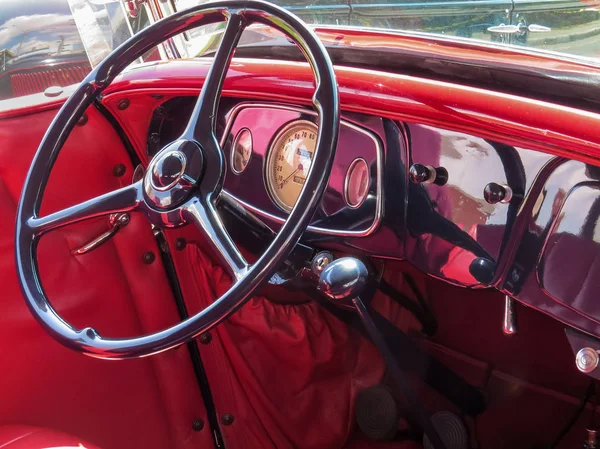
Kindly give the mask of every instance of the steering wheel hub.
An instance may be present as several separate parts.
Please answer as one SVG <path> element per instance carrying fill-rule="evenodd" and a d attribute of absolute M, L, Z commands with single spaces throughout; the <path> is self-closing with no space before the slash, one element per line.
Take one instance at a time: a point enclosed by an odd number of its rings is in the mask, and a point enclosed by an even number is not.
<path fill-rule="evenodd" d="M 204 157 L 200 146 L 192 141 L 182 139 L 168 145 L 155 156 L 150 163 L 144 181 L 144 191 L 149 205 L 159 209 L 167 209 L 182 203 L 189 198 L 194 188 L 201 180 L 204 162 Z"/>
<path fill-rule="evenodd" d="M 170 189 L 178 183 L 184 173 L 187 161 L 184 154 L 179 151 L 172 151 L 163 155 L 160 159 L 156 161 L 152 170 L 152 174 L 151 181 L 154 188 L 162 191 Z"/>

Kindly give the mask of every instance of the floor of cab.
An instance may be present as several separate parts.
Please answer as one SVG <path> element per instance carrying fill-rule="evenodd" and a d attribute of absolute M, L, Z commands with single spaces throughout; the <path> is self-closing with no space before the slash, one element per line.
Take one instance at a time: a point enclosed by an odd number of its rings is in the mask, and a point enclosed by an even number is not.
<path fill-rule="evenodd" d="M 423 447 L 421 441 L 372 441 L 361 434 L 356 423 L 353 406 L 358 391 L 386 379 L 385 368 L 375 348 L 356 333 L 313 302 L 298 305 L 275 304 L 263 297 L 256 297 L 213 331 L 211 344 L 199 345 L 218 413 L 232 413 L 235 417 L 234 425 L 221 427 L 227 447 L 320 448 L 371 449 L 407 449 Z M 575 414 L 591 380 L 577 371 L 561 324 L 534 310 L 517 305 L 518 334 L 506 337 L 502 331 L 504 297 L 496 292 L 467 290 L 424 276 L 404 263 L 387 262 L 386 279 L 400 290 L 409 293 L 400 274 L 404 269 L 411 272 L 438 319 L 438 331 L 432 339 L 422 337 L 412 316 L 385 297 L 376 296 L 373 306 L 469 382 L 483 391 L 488 403 L 486 411 L 476 418 L 465 418 L 472 448 L 496 449 L 513 447 L 550 448 L 562 430 Z M 186 246 L 186 264 L 180 264 L 185 296 L 199 302 L 188 305 L 192 311 L 206 305 L 227 289 L 229 282 L 220 268 L 214 266 L 196 244 Z M 580 447 L 595 412 L 593 396 L 580 416 L 556 448 Z M 438 393 L 413 378 L 413 386 L 426 410 L 431 414 L 442 410 L 459 411 Z M 187 279 L 193 278 L 194 290 L 186 292 Z"/>
<path fill-rule="evenodd" d="M 533 309 L 517 304 L 517 334 L 508 336 L 503 334 L 502 328 L 504 296 L 496 292 L 468 290 L 452 286 L 425 276 L 403 263 L 388 263 L 386 276 L 391 283 L 395 279 L 402 290 L 402 278 L 396 270 L 409 270 L 418 280 L 438 320 L 439 328 L 434 338 L 425 339 L 415 330 L 416 324 L 406 312 L 399 312 L 395 322 L 420 341 L 422 347 L 435 355 L 447 365 L 484 392 L 488 406 L 485 412 L 474 419 L 464 419 L 470 431 L 471 447 L 488 449 L 521 447 L 526 448 L 568 448 L 581 447 L 587 436 L 586 428 L 595 428 L 596 398 L 591 395 L 582 412 L 577 414 L 593 380 L 579 372 L 575 366 L 573 354 L 565 335 L 564 325 Z M 442 410 L 450 410 L 460 414 L 448 401 L 416 380 L 414 385 L 425 408 L 431 413 Z M 376 447 L 402 449 L 412 447 L 404 442 L 392 442 Z M 357 443 L 346 446 L 353 448 L 372 448 L 367 444 L 359 444 L 362 438 L 356 437 Z M 579 416 L 563 437 L 558 439 L 574 416 Z"/>

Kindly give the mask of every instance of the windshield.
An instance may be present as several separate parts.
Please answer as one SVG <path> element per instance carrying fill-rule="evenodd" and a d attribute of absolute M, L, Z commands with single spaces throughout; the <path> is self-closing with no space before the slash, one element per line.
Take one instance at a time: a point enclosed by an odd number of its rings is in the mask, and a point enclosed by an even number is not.
<path fill-rule="evenodd" d="M 395 31 L 421 32 L 436 35 L 474 39 L 481 41 L 544 50 L 588 58 L 600 58 L 600 0 L 395 0 L 274 0 L 275 3 L 292 11 L 309 24 L 377 28 Z M 195 0 L 171 0 L 174 9 L 179 10 L 202 2 Z M 244 44 L 253 44 L 247 37 Z M 196 36 L 202 40 L 201 33 Z"/>

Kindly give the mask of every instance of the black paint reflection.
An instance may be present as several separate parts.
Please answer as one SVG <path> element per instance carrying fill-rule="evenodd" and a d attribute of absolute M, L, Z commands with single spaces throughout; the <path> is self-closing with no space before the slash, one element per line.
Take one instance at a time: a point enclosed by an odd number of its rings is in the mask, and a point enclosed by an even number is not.
<path fill-rule="evenodd" d="M 422 125 L 409 125 L 413 163 L 446 168 L 449 174 L 448 182 L 442 186 L 431 184 L 408 184 L 407 241 L 407 258 L 428 273 L 460 285 L 472 286 L 492 282 L 498 264 L 507 246 L 525 194 L 540 168 L 550 157 L 457 132 L 448 131 Z M 487 203 L 482 192 L 489 183 L 495 183 L 509 187 L 514 195 L 508 203 Z"/>
<path fill-rule="evenodd" d="M 494 149 L 498 155 L 502 163 L 507 181 L 507 185 L 512 189 L 513 196 L 508 205 L 506 224 L 502 241 L 501 251 L 505 248 L 509 238 L 520 207 L 526 191 L 526 175 L 524 166 L 519 153 L 514 147 L 504 144 L 487 140 L 487 141 Z"/>
<path fill-rule="evenodd" d="M 543 289 L 555 300 L 566 305 L 595 320 L 600 322 L 600 304 L 597 300 L 597 293 L 600 289 L 600 231 L 597 226 L 600 215 L 600 186 L 597 182 L 580 183 L 571 190 L 560 210 L 544 245 L 544 252 L 538 268 L 538 278 Z"/>

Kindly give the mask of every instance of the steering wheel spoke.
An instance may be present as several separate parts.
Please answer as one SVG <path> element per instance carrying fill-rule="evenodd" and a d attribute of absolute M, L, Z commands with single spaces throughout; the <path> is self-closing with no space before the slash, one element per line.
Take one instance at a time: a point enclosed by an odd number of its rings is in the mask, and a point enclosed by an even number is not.
<path fill-rule="evenodd" d="M 114 213 L 125 212 L 129 212 L 137 209 L 141 201 L 141 181 L 136 183 L 91 199 L 84 202 L 50 214 L 43 217 L 31 217 L 27 222 L 29 227 L 35 235 L 39 236 L 46 232 L 88 219 Z"/>
<path fill-rule="evenodd" d="M 229 273 L 236 282 L 242 279 L 246 274 L 250 267 L 242 255 L 226 230 L 218 213 L 210 201 L 204 202 L 195 197 L 183 210 L 183 216 L 186 221 L 194 223 L 203 233 L 210 243 L 212 248 L 217 254 L 220 259 L 225 265 Z"/>
<path fill-rule="evenodd" d="M 216 117 L 220 95 L 225 78 L 237 45 L 246 25 L 246 19 L 237 12 L 231 12 L 229 16 L 221 42 L 215 54 L 213 62 L 204 83 L 184 135 L 187 138 L 196 140 L 202 147 L 213 149 L 216 138 L 214 134 Z M 221 150 L 217 145 L 217 150 Z"/>

